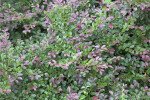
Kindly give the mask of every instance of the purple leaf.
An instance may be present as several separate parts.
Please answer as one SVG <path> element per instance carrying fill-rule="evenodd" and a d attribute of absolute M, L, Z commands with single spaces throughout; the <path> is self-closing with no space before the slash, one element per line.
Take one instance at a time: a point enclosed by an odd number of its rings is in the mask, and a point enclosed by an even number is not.
<path fill-rule="evenodd" d="M 12 89 L 8 89 L 7 91 L 6 89 L 6 94 L 10 94 L 11 90 Z"/>
<path fill-rule="evenodd" d="M 142 30 L 143 30 L 143 26 L 140 26 L 139 29 Z"/>
<path fill-rule="evenodd" d="M 128 23 L 129 19 L 129 16 L 126 18 L 125 19 Z"/>
<path fill-rule="evenodd" d="M 149 50 L 145 50 L 144 49 L 143 54 L 148 54 L 149 52 Z"/>
<path fill-rule="evenodd" d="M 38 56 L 35 56 L 33 60 L 32 59 L 32 63 L 36 63 L 39 59 Z"/>
<path fill-rule="evenodd" d="M 110 94 L 113 95 L 113 91 L 109 91 Z"/>
<path fill-rule="evenodd" d="M 25 65 L 29 65 L 29 60 L 28 60 L 23 63 L 24 67 Z"/>
<path fill-rule="evenodd" d="M 21 74 L 18 74 L 18 76 L 22 76 L 24 74 L 19 73 Z"/>
<path fill-rule="evenodd" d="M 101 51 L 107 50 L 106 45 L 103 45 L 100 50 Z"/>
<path fill-rule="evenodd" d="M 74 100 L 75 99 L 79 99 L 79 97 L 77 93 L 73 93 Z"/>
<path fill-rule="evenodd" d="M 109 15 L 109 16 L 106 20 L 110 21 L 110 20 L 114 18 L 114 17 Z"/>
<path fill-rule="evenodd" d="M 96 46 L 92 46 L 95 47 L 97 49 L 101 46 L 97 45 Z"/>
<path fill-rule="evenodd" d="M 62 91 L 61 87 L 57 92 L 58 93 L 60 93 Z"/>
<path fill-rule="evenodd" d="M 0 93 L 3 93 L 3 89 L 0 88 Z"/>
<path fill-rule="evenodd" d="M 17 59 L 21 62 L 23 62 L 23 59 L 25 59 L 26 55 L 23 55 L 20 59 L 20 57 Z"/>
<path fill-rule="evenodd" d="M 145 8 L 145 6 L 140 6 L 140 7 L 143 11 Z"/>
<path fill-rule="evenodd" d="M 39 62 L 40 67 L 43 63 L 44 62 Z"/>
<path fill-rule="evenodd" d="M 37 80 L 42 77 L 40 75 L 36 75 L 35 78 Z"/>
<path fill-rule="evenodd" d="M 15 80 L 16 83 L 18 83 L 18 80 Z"/>
<path fill-rule="evenodd" d="M 97 99 L 99 98 L 97 96 L 93 96 L 93 100 L 99 100 L 101 99 Z"/>
<path fill-rule="evenodd" d="M 27 90 L 26 92 L 25 90 L 24 94 L 28 94 Z"/>
<path fill-rule="evenodd" d="M 2 33 L 3 32 L 7 32 L 8 31 L 8 27 L 3 27 Z"/>
<path fill-rule="evenodd" d="M 130 85 L 130 88 L 133 88 L 131 89 L 135 88 L 134 85 Z"/>
<path fill-rule="evenodd" d="M 65 65 L 59 65 L 63 68 L 66 69 L 68 69 L 68 65 L 67 64 Z"/>
<path fill-rule="evenodd" d="M 113 29 L 113 25 L 112 24 L 108 24 L 108 27 L 111 29 Z"/>
<path fill-rule="evenodd" d="M 33 80 L 34 78 L 34 76 L 33 75 L 29 75 L 30 79 Z"/>
<path fill-rule="evenodd" d="M 141 65 L 145 67 L 149 65 L 148 62 L 144 62 L 146 63 L 143 64 Z"/>
<path fill-rule="evenodd" d="M 149 97 L 150 99 L 150 92 L 147 92 L 147 94 Z"/>
<path fill-rule="evenodd" d="M 19 80 L 23 80 L 22 77 L 18 77 Z"/>
<path fill-rule="evenodd" d="M 101 4 L 103 5 L 104 4 L 104 0 L 101 0 Z"/>
<path fill-rule="evenodd" d="M 56 80 L 55 83 L 58 84 L 61 82 L 58 80 Z"/>
<path fill-rule="evenodd" d="M 145 86 L 143 90 L 144 92 L 148 90 L 149 90 L 148 87 L 149 86 Z"/>
<path fill-rule="evenodd" d="M 82 52 L 78 52 L 80 53 L 77 53 L 77 56 L 82 56 Z"/>
<path fill-rule="evenodd" d="M 69 87 L 68 86 L 67 90 L 70 94 L 71 92 L 71 88 Z"/>
<path fill-rule="evenodd" d="M 52 76 L 51 81 L 53 84 L 54 82 L 54 78 Z"/>
<path fill-rule="evenodd" d="M 110 54 L 114 54 L 115 49 L 111 48 L 109 50 Z"/>
<path fill-rule="evenodd" d="M 106 25 L 101 22 L 98 26 L 103 29 L 104 27 Z"/>
<path fill-rule="evenodd" d="M 33 90 L 36 91 L 37 87 L 38 86 L 33 86 Z"/>
<path fill-rule="evenodd" d="M 0 71 L 0 75 L 3 75 L 3 72 L 1 68 Z"/>
<path fill-rule="evenodd" d="M 125 16 L 127 12 L 125 11 L 121 11 L 122 15 Z"/>
<path fill-rule="evenodd" d="M 45 77 L 49 77 L 49 75 L 45 75 Z"/>
<path fill-rule="evenodd" d="M 32 90 L 36 91 L 37 87 L 38 86 L 32 86 L 28 88 L 31 90 Z"/>
<path fill-rule="evenodd" d="M 110 65 L 108 65 L 109 68 L 114 68 Z"/>

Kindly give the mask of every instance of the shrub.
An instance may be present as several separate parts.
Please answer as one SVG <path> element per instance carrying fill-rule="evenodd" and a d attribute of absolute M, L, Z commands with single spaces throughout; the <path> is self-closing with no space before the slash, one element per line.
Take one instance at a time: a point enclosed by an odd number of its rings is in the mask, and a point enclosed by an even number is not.
<path fill-rule="evenodd" d="M 149 76 L 150 72 L 149 63 L 149 47 L 150 39 L 149 32 L 150 28 L 149 21 L 150 13 L 149 6 L 150 2 L 145 3 L 133 3 L 114 1 L 116 2 L 105 1 L 102 5 L 102 2 L 98 5 L 96 1 L 84 0 L 79 1 L 77 0 L 55 0 L 47 2 L 47 0 L 37 2 L 30 0 L 31 3 L 27 6 L 20 6 L 20 8 L 15 8 L 8 3 L 3 3 L 1 6 L 0 21 L 1 25 L 0 33 L 1 37 L 0 44 L 0 87 L 0 98 L 3 99 L 21 99 L 20 98 L 32 100 L 36 99 L 45 100 L 73 100 L 77 99 L 82 100 L 98 100 L 113 99 L 117 100 L 136 99 L 150 99 L 150 91 L 149 87 L 150 81 Z M 21 1 L 16 4 L 21 4 Z"/>

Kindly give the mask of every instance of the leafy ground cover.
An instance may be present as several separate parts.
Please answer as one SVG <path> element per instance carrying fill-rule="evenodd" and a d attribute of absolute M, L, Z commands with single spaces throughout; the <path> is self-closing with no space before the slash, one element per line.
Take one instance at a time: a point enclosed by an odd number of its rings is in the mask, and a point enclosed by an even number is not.
<path fill-rule="evenodd" d="M 1 0 L 0 3 L 0 75 L 0 99 L 5 100 L 149 100 L 150 96 L 150 28 L 150 1 L 148 0 L 140 1 L 142 0 L 102 0 L 100 1 L 92 0 L 25 0 L 17 1 Z"/>

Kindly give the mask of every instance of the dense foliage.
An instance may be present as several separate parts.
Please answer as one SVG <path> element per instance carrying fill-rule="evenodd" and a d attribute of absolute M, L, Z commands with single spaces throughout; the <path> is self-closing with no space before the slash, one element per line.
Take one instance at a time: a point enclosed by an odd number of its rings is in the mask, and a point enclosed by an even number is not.
<path fill-rule="evenodd" d="M 17 0 L 14 2 L 7 2 L 3 0 L 0 0 L 0 68 L 0 99 L 9 100 L 77 100 L 149 100 L 150 96 L 150 23 L 150 1 L 148 0 L 143 1 L 139 0 L 118 0 L 114 1 L 108 0 L 101 0 L 101 2 L 94 0 L 21 0 Z"/>

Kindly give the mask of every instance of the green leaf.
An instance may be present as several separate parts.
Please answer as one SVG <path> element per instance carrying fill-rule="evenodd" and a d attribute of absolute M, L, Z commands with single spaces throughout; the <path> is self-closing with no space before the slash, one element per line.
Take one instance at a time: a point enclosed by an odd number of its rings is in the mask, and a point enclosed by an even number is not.
<path fill-rule="evenodd" d="M 107 87 L 107 83 L 106 83 L 101 84 L 105 87 L 106 85 Z"/>
<path fill-rule="evenodd" d="M 80 100 L 86 99 L 85 98 L 86 96 L 85 95 L 81 95 L 80 98 Z"/>
<path fill-rule="evenodd" d="M 32 97 L 36 97 L 36 95 L 35 94 L 31 94 Z"/>
<path fill-rule="evenodd" d="M 134 45 L 131 45 L 130 48 L 134 48 Z"/>
<path fill-rule="evenodd" d="M 112 3 L 111 0 L 104 0 L 104 3 L 108 3 L 108 4 Z"/>
<path fill-rule="evenodd" d="M 150 69 L 149 69 L 146 71 L 148 75 L 149 73 L 150 75 Z"/>
<path fill-rule="evenodd" d="M 110 78 L 110 75 L 106 75 L 104 78 L 104 82 L 105 81 Z"/>
<path fill-rule="evenodd" d="M 27 71 L 29 74 L 29 75 L 33 74 L 33 71 L 31 69 L 27 69 Z"/>
<path fill-rule="evenodd" d="M 91 59 L 85 64 L 88 65 L 93 62 L 93 59 Z"/>
<path fill-rule="evenodd" d="M 133 78 L 137 80 L 138 79 L 145 79 L 145 75 L 137 74 L 135 74 L 137 75 Z"/>

